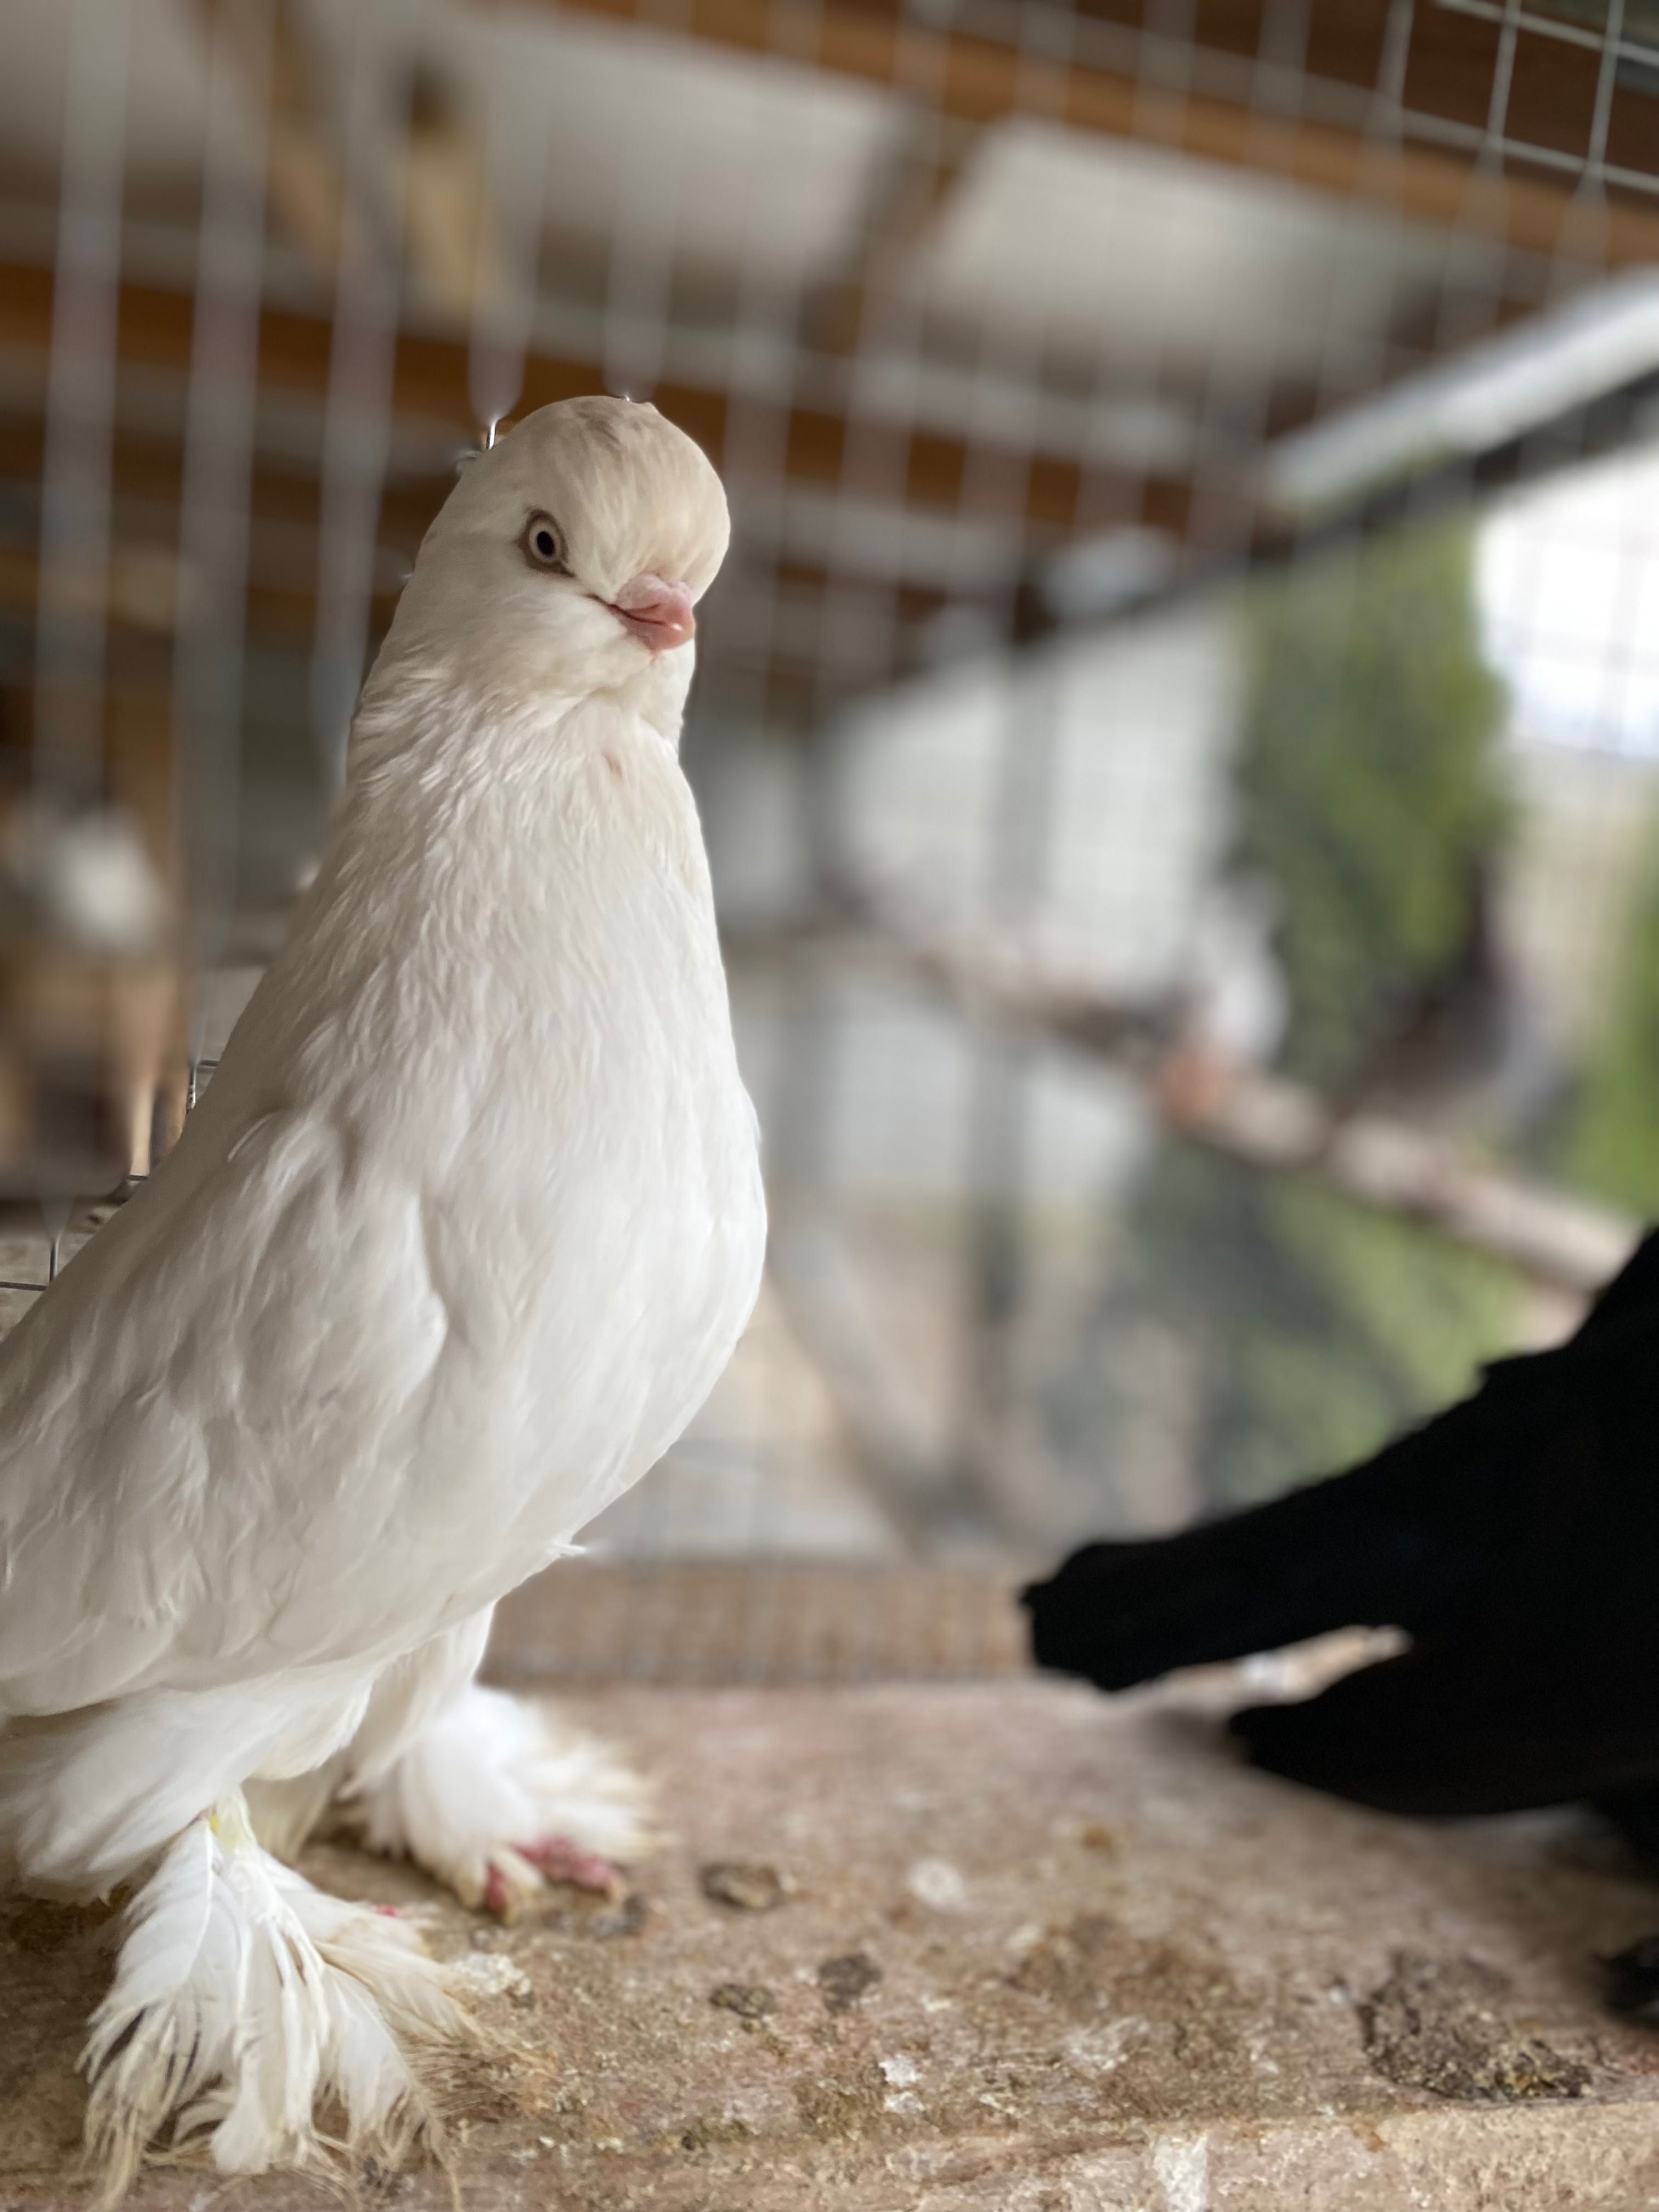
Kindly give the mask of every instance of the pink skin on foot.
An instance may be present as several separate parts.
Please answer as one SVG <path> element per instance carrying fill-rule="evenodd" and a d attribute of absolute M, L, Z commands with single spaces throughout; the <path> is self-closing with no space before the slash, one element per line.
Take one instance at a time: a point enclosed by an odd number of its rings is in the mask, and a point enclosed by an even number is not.
<path fill-rule="evenodd" d="M 621 1871 L 609 1862 L 577 1846 L 568 1838 L 555 1836 L 514 1847 L 514 1856 L 552 1881 L 567 1882 L 614 1899 L 623 1893 L 625 1884 Z M 506 1920 L 525 1899 L 522 1887 L 516 1891 L 506 1869 L 494 1863 L 486 1870 L 483 1897 L 484 1909 Z"/>
<path fill-rule="evenodd" d="M 617 1896 L 624 1886 L 621 1871 L 609 1861 L 582 1849 L 563 1836 L 545 1837 L 532 1844 L 518 1846 L 519 1851 L 545 1875 L 605 1896 Z"/>

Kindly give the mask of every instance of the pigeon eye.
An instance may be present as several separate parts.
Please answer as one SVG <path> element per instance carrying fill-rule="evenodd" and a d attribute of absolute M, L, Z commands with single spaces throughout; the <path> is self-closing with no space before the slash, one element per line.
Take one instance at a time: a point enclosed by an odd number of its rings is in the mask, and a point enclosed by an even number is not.
<path fill-rule="evenodd" d="M 528 518 L 520 543 L 526 557 L 532 567 L 552 573 L 568 574 L 562 540 L 556 526 L 550 516 L 538 513 Z"/>

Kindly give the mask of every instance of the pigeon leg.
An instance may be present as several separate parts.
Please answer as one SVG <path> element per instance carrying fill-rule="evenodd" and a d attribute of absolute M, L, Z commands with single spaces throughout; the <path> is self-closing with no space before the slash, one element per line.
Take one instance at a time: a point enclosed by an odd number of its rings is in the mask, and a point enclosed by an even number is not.
<path fill-rule="evenodd" d="M 404 1923 L 321 1893 L 256 1843 L 240 1791 L 223 1800 L 175 1837 L 130 1901 L 113 1985 L 94 2016 L 83 2063 L 91 2082 L 85 2137 L 112 2203 L 129 2185 L 147 2148 L 160 2137 L 201 2142 L 221 2173 L 256 2173 L 278 2163 L 328 2170 L 344 2155 L 394 2166 L 417 2140 L 436 2140 L 437 2124 L 410 2054 L 422 2046 L 466 2044 L 474 2034 L 438 1967 Z M 319 2106 L 336 2115 L 325 2135 L 315 2124 Z"/>
<path fill-rule="evenodd" d="M 617 1865 L 649 1848 L 644 1786 L 608 1747 L 529 1703 L 471 1682 L 404 1747 L 388 1769 L 368 1786 L 348 1786 L 338 1804 L 339 1818 L 370 1850 L 411 1857 L 456 1892 L 464 1903 L 510 1917 L 556 1879 L 613 1895 L 622 1884 Z"/>
<path fill-rule="evenodd" d="M 508 1917 L 556 1880 L 614 1896 L 623 1886 L 617 1862 L 629 1860 L 650 1846 L 643 1785 L 608 1748 L 538 1708 L 474 1681 L 492 1626 L 488 1608 L 407 1654 L 380 1675 L 350 1742 L 325 1765 L 305 1775 L 252 1784 L 248 1792 L 259 1840 L 283 1858 L 295 1858 L 307 1836 L 319 1829 L 349 1834 L 373 1851 L 412 1858 L 467 1903 Z"/>

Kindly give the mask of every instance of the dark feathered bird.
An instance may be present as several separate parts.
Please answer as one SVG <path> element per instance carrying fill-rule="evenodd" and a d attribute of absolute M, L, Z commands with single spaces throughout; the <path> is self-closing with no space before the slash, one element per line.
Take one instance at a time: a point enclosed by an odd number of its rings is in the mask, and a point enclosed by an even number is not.
<path fill-rule="evenodd" d="M 1242 1710 L 1230 1723 L 1259 1766 L 1369 1805 L 1409 1814 L 1483 1814 L 1586 1799 L 1613 1815 L 1645 1850 L 1659 1854 L 1659 1231 L 1650 1235 L 1566 1346 L 1490 1366 L 1477 1394 L 1348 1472 L 1166 1540 L 1089 1544 L 1024 1595 L 1037 1662 L 1115 1691 L 1191 1664 L 1231 1660 L 1348 1626 L 1396 1626 L 1412 1638 L 1405 1652 L 1349 1674 L 1308 1701 Z M 1659 2003 L 1659 1939 L 1617 1963 L 1613 1996 L 1626 2006 Z"/>

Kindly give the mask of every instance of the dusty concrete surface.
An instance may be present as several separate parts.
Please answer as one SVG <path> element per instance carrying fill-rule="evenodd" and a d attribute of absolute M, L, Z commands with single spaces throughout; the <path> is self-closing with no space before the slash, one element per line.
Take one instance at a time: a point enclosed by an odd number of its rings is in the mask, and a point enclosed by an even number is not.
<path fill-rule="evenodd" d="M 1556 1818 L 1433 1830 L 1318 1802 L 1232 1765 L 1209 1730 L 1200 1691 L 1113 1705 L 1070 1686 L 1019 1681 L 957 1686 L 599 1692 L 564 1702 L 623 1742 L 658 1778 L 672 1841 L 620 1909 L 562 1893 L 549 1915 L 501 1931 L 441 1901 L 416 1874 L 326 1847 L 306 1863 L 319 1883 L 420 1910 L 434 1950 L 474 1962 L 480 2010 L 512 2047 L 455 2087 L 459 2202 L 480 2212 L 1631 2212 L 1659 2203 L 1659 2035 L 1611 2022 L 1598 2008 L 1593 1959 L 1659 1925 L 1659 1898 L 1591 1828 Z M 84 2018 L 103 1981 L 106 1932 L 88 1917 L 16 1902 L 0 1909 L 0 2207 L 83 2203 L 73 2172 L 82 2100 L 72 2067 Z M 132 2203 L 173 2212 L 326 2205 L 330 2191 L 293 2177 L 225 2185 L 198 2168 L 147 2175 Z M 430 2167 L 367 2184 L 366 2202 L 447 2208 L 449 2184 Z"/>

